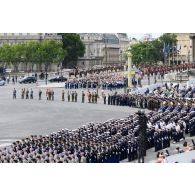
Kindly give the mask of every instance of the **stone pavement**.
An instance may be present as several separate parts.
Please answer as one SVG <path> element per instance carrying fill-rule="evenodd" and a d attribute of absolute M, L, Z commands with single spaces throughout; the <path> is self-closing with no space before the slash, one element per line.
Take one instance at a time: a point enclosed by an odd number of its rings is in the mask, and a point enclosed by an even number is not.
<path fill-rule="evenodd" d="M 65 102 L 61 102 L 61 88 L 55 88 L 55 101 L 46 101 L 45 89 L 43 89 L 42 100 L 38 100 L 38 94 L 39 88 L 37 88 L 36 84 L 14 84 L 16 85 L 9 84 L 0 88 L 0 144 L 8 144 L 14 141 L 25 137 L 33 134 L 44 135 L 54 132 L 58 131 L 60 129 L 65 128 L 74 129 L 86 123 L 91 122 L 102 122 L 112 118 L 122 118 L 127 116 L 131 113 L 135 112 L 139 109 L 126 107 L 117 106 L 113 106 L 103 105 L 103 101 L 104 100 L 100 99 L 98 104 L 81 103 L 81 94 L 82 90 L 77 90 L 78 94 L 78 102 L 67 102 L 67 90 L 65 90 Z M 30 90 L 32 88 L 34 91 L 34 99 L 32 100 L 21 99 L 21 89 L 25 87 Z M 17 99 L 15 100 L 12 99 L 12 93 L 14 86 L 17 91 Z"/>

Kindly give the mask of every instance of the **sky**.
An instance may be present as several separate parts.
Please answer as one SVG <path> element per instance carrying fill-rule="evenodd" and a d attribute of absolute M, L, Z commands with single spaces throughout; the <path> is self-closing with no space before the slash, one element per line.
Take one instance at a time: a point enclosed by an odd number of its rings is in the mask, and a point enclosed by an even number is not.
<path fill-rule="evenodd" d="M 145 34 L 151 34 L 152 36 L 152 38 L 157 38 L 163 34 L 164 33 L 128 33 L 128 36 L 132 38 L 140 39 L 144 37 Z"/>

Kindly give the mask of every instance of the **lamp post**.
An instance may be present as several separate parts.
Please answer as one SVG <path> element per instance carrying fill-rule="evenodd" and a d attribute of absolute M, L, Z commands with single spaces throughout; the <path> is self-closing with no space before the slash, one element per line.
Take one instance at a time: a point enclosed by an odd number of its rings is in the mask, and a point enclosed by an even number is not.
<path fill-rule="evenodd" d="M 130 50 L 127 51 L 128 63 L 128 73 L 127 71 L 128 79 L 128 87 L 129 89 L 133 87 L 132 84 L 132 79 L 135 74 L 135 72 L 132 67 L 132 55 L 130 51 Z"/>
<path fill-rule="evenodd" d="M 122 50 L 120 50 L 120 58 L 121 68 L 123 63 L 122 60 Z"/>
<path fill-rule="evenodd" d="M 61 77 L 61 83 L 62 81 L 62 61 L 60 64 Z"/>
<path fill-rule="evenodd" d="M 46 77 L 45 82 L 47 86 L 48 75 L 47 73 L 48 71 L 48 66 L 49 65 L 45 64 L 45 72 L 46 76 L 45 79 Z"/>

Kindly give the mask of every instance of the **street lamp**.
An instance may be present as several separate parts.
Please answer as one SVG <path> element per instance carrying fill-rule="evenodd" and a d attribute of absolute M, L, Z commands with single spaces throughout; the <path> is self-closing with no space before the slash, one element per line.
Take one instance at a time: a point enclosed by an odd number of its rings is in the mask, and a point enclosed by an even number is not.
<path fill-rule="evenodd" d="M 62 81 L 62 61 L 60 64 L 61 77 L 61 83 Z"/>
<path fill-rule="evenodd" d="M 124 51 L 120 50 L 120 61 L 122 67 L 122 52 Z"/>
<path fill-rule="evenodd" d="M 135 72 L 132 67 L 132 55 L 129 47 L 126 52 L 128 59 L 128 69 L 127 73 L 128 77 L 128 87 L 129 89 L 132 88 L 132 79 L 135 74 Z"/>

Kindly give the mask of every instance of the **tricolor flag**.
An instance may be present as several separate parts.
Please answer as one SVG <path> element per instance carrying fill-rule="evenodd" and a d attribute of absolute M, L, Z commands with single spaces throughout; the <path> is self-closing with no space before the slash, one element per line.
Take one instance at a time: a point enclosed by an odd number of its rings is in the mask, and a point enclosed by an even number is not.
<path fill-rule="evenodd" d="M 181 45 L 179 44 L 177 44 L 177 51 L 180 51 L 181 49 Z"/>

